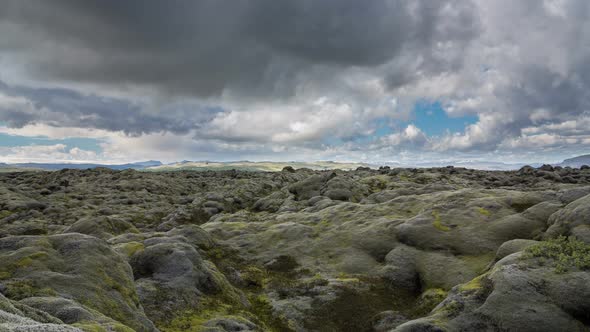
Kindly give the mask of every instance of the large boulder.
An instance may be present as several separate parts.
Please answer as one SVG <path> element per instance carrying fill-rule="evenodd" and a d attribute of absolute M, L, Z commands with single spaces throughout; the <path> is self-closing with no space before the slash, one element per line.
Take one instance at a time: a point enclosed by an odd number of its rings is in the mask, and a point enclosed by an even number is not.
<path fill-rule="evenodd" d="M 303 180 L 297 182 L 289 186 L 288 189 L 292 194 L 294 194 L 297 200 L 306 200 L 312 197 L 321 195 L 321 191 L 325 184 L 327 182 L 338 175 L 334 172 L 328 172 L 330 173 L 319 174 L 310 176 Z"/>
<path fill-rule="evenodd" d="M 196 308 L 204 297 L 215 296 L 231 302 L 241 303 L 241 295 L 218 270 L 214 264 L 203 257 L 200 251 L 211 248 L 213 244 L 211 240 L 205 232 L 197 226 L 191 225 L 164 233 L 149 233 L 145 239 L 140 239 L 135 236 L 127 239 L 135 241 L 126 243 L 119 243 L 118 246 L 124 248 L 132 242 L 132 247 L 138 248 L 128 253 L 129 259 L 138 289 L 139 298 L 150 318 L 156 322 L 165 323 L 184 311 Z"/>
<path fill-rule="evenodd" d="M 66 325 L 60 320 L 46 313 L 17 302 L 11 301 L 1 294 L 0 295 L 0 331 L 13 331 L 17 332 L 34 331 L 59 332 L 82 332 L 82 330 L 78 328 Z"/>
<path fill-rule="evenodd" d="M 549 227 L 544 236 L 547 239 L 554 238 L 560 235 L 573 236 L 578 238 L 586 243 L 590 243 L 590 195 L 586 195 L 570 203 L 564 208 L 552 214 L 548 221 Z"/>
<path fill-rule="evenodd" d="M 466 283 L 454 287 L 447 298 L 436 307 L 428 316 L 405 323 L 397 327 L 395 331 L 403 332 L 418 331 L 587 331 L 590 324 L 590 270 L 590 247 L 583 243 L 561 240 L 551 243 L 540 243 L 506 257 L 496 263 L 490 271 Z M 580 258 L 585 261 L 580 265 Z"/>
<path fill-rule="evenodd" d="M 86 217 L 79 220 L 65 230 L 65 233 L 80 233 L 94 236 L 105 240 L 117 235 L 131 232 L 138 233 L 139 231 L 129 222 L 116 217 L 102 216 L 96 217 Z"/>

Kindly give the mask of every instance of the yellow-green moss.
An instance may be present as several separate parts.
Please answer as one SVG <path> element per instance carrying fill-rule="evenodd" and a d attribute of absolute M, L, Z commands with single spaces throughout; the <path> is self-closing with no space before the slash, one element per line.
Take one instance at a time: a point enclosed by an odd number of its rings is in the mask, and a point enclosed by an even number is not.
<path fill-rule="evenodd" d="M 495 257 L 495 253 L 491 252 L 491 253 L 474 256 L 470 255 L 458 256 L 472 271 L 478 274 L 483 273 L 487 268 L 489 264 L 493 261 Z"/>
<path fill-rule="evenodd" d="M 120 251 L 121 252 L 128 257 L 132 257 L 135 253 L 143 251 L 145 248 L 143 244 L 139 242 L 134 241 L 122 244 L 118 247 Z"/>
<path fill-rule="evenodd" d="M 409 177 L 408 176 L 403 174 L 399 174 L 398 177 L 401 181 L 409 182 L 411 181 Z"/>
<path fill-rule="evenodd" d="M 241 271 L 241 275 L 242 279 L 246 284 L 248 286 L 263 287 L 268 281 L 268 274 L 264 271 L 254 266 L 249 266 Z"/>
<path fill-rule="evenodd" d="M 53 289 L 46 287 L 40 287 L 32 282 L 27 280 L 13 280 L 5 283 L 6 288 L 5 295 L 9 298 L 15 300 L 19 300 L 30 297 L 37 296 L 56 296 L 57 294 Z"/>
<path fill-rule="evenodd" d="M 345 272 L 341 272 L 336 276 L 336 280 L 340 282 L 347 283 L 359 283 L 360 281 L 360 279 L 356 277 L 350 276 L 346 273 Z"/>
<path fill-rule="evenodd" d="M 7 217 L 13 214 L 14 212 L 7 210 L 4 210 L 0 211 L 0 219 L 6 218 Z"/>
<path fill-rule="evenodd" d="M 458 287 L 460 291 L 472 291 L 479 290 L 483 288 L 482 281 L 486 276 L 487 275 L 481 275 L 464 284 L 459 285 L 459 287 Z"/>
<path fill-rule="evenodd" d="M 33 264 L 36 260 L 40 260 L 48 257 L 48 254 L 45 252 L 36 252 L 20 259 L 14 263 L 12 265 L 12 269 L 25 268 Z"/>
<path fill-rule="evenodd" d="M 161 331 L 166 332 L 193 331 L 202 331 L 207 328 L 203 325 L 208 321 L 215 318 L 230 318 L 236 320 L 249 320 L 257 324 L 262 330 L 279 332 L 286 331 L 291 331 L 287 323 L 281 319 L 274 316 L 272 310 L 269 299 L 264 295 L 251 295 L 248 298 L 251 305 L 247 308 L 239 305 L 230 305 L 219 299 L 214 297 L 208 297 L 203 299 L 197 308 L 183 312 L 175 318 L 168 324 L 159 327 Z"/>
<path fill-rule="evenodd" d="M 199 311 L 187 311 L 182 314 L 172 321 L 169 325 L 160 327 L 160 330 L 164 332 L 173 332 L 188 331 L 193 332 L 204 331 L 208 328 L 203 325 L 210 320 L 216 318 L 227 317 L 229 316 L 235 319 L 235 316 L 226 315 L 225 311 L 222 307 L 220 311 L 208 309 L 203 310 Z"/>
<path fill-rule="evenodd" d="M 427 315 L 430 311 L 446 298 L 448 292 L 443 289 L 439 288 L 430 288 L 422 293 L 415 309 L 413 315 L 418 317 Z"/>
<path fill-rule="evenodd" d="M 445 298 L 447 296 L 448 292 L 443 289 L 439 288 L 429 288 L 431 289 L 427 289 L 423 294 L 422 297 L 433 297 L 440 298 L 441 300 Z"/>
<path fill-rule="evenodd" d="M 571 237 L 560 236 L 559 238 L 546 241 L 536 244 L 525 249 L 525 253 L 522 257 L 523 259 L 532 258 L 536 258 L 549 259 L 554 264 L 556 273 L 562 273 L 566 272 L 572 268 L 576 268 L 582 270 L 590 270 L 590 245 Z"/>
<path fill-rule="evenodd" d="M 460 313 L 463 308 L 462 304 L 458 302 L 453 300 L 446 303 L 441 307 L 437 308 L 435 312 L 435 317 L 438 316 L 438 320 L 436 325 L 440 326 L 440 324 L 444 326 L 446 322 L 446 318 L 454 317 Z"/>
<path fill-rule="evenodd" d="M 29 257 L 25 257 L 19 260 L 15 263 L 15 267 L 20 268 L 28 267 L 29 266 L 33 263 L 33 259 L 32 259 Z"/>
<path fill-rule="evenodd" d="M 241 230 L 246 228 L 249 226 L 247 222 L 228 222 L 223 225 L 226 227 L 233 230 Z"/>
<path fill-rule="evenodd" d="M 372 176 L 361 179 L 360 182 L 365 184 L 369 186 L 370 190 L 373 192 L 378 192 L 383 190 L 387 188 L 387 185 L 389 181 L 389 176 L 385 175 L 374 175 L 376 176 Z"/>
<path fill-rule="evenodd" d="M 486 216 L 490 216 L 491 214 L 492 213 L 488 210 L 482 207 L 478 207 L 477 210 L 480 214 Z"/>
<path fill-rule="evenodd" d="M 446 231 L 450 231 L 450 228 L 447 226 L 442 224 L 441 218 L 438 212 L 433 210 L 432 215 L 434 219 L 433 223 L 432 223 L 435 228 L 441 231 L 448 232 Z"/>
<path fill-rule="evenodd" d="M 123 284 L 109 276 L 104 270 L 99 270 L 101 271 L 97 271 L 100 275 L 102 280 L 113 290 L 121 294 L 126 303 L 133 307 L 139 305 L 139 299 L 136 292 L 134 284 L 129 283 Z M 101 312 L 104 314 L 113 318 L 112 314 L 118 315 L 118 304 L 114 302 L 107 297 L 101 299 L 106 308 L 110 310 L 107 312 Z"/>
<path fill-rule="evenodd" d="M 312 237 L 318 237 L 330 227 L 332 223 L 328 220 L 324 219 L 315 225 L 312 235 Z"/>

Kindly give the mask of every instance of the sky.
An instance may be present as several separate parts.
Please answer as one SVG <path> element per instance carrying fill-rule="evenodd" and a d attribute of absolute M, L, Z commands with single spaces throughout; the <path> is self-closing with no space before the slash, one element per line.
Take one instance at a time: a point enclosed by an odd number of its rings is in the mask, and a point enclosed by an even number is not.
<path fill-rule="evenodd" d="M 590 0 L 371 0 L 243 0 L 124 0 L 0 0 L 0 162 L 87 162 L 120 163 L 144 160 L 178 161 L 183 160 L 232 160 L 401 162 L 499 161 L 508 163 L 553 162 L 590 152 Z"/>

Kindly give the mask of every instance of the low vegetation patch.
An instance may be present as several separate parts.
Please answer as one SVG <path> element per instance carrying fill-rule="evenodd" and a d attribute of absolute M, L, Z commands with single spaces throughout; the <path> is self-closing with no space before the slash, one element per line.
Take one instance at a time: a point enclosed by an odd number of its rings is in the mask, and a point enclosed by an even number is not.
<path fill-rule="evenodd" d="M 527 248 L 523 257 L 524 258 L 534 258 L 549 259 L 555 266 L 555 271 L 558 273 L 564 273 L 572 268 L 576 268 L 582 270 L 590 270 L 590 245 L 570 237 L 560 236 L 559 238 L 546 241 L 540 243 Z"/>

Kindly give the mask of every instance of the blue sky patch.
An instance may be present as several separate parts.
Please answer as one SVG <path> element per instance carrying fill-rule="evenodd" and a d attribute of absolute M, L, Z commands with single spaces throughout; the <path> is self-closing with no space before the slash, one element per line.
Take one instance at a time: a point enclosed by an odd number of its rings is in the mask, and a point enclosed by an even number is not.
<path fill-rule="evenodd" d="M 436 102 L 420 101 L 415 104 L 411 118 L 407 121 L 400 121 L 392 123 L 389 119 L 378 119 L 374 121 L 375 128 L 375 137 L 381 137 L 402 130 L 410 124 L 412 124 L 419 128 L 428 136 L 443 136 L 447 131 L 451 133 L 459 133 L 464 132 L 466 126 L 477 123 L 479 116 L 472 115 L 457 117 L 450 117 L 443 108 L 440 102 Z"/>
<path fill-rule="evenodd" d="M 458 117 L 449 117 L 439 102 L 430 103 L 423 101 L 416 103 L 414 110 L 414 119 L 410 120 L 410 123 L 412 123 L 422 130 L 427 136 L 440 136 L 444 134 L 448 131 L 452 133 L 464 132 L 466 126 L 474 124 L 478 121 L 478 117 L 473 115 Z"/>

